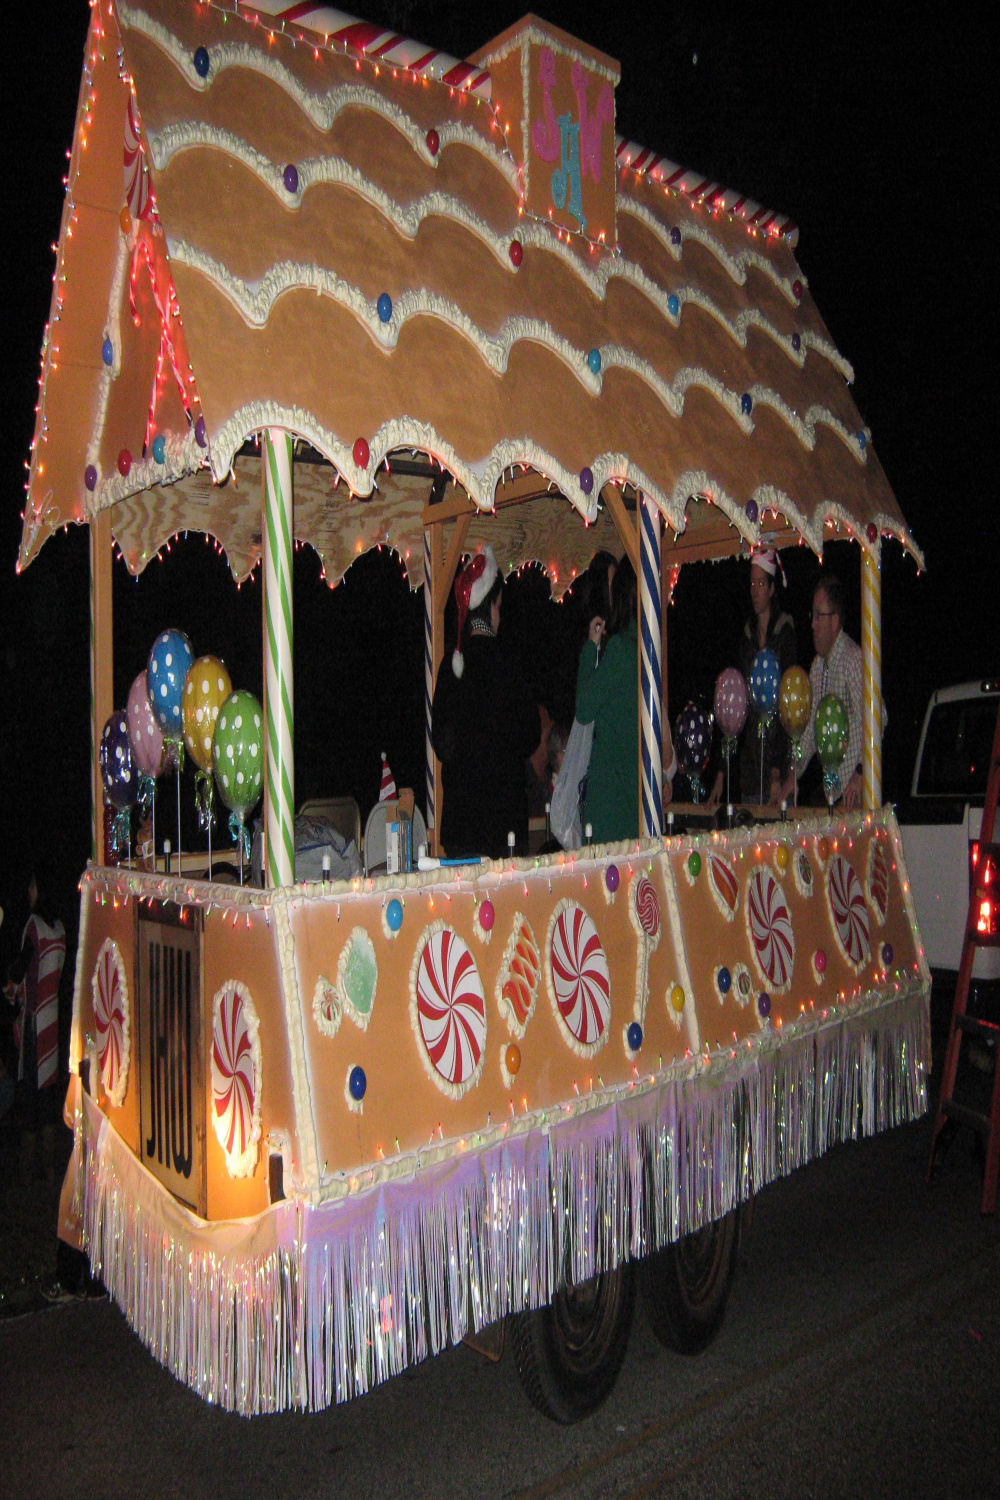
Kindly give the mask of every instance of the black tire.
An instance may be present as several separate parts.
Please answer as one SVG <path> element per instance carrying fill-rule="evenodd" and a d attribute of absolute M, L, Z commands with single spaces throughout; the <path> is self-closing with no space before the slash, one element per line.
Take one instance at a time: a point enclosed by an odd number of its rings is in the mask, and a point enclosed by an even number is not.
<path fill-rule="evenodd" d="M 634 1267 L 627 1263 L 614 1272 L 597 1276 L 579 1286 L 563 1285 L 547 1308 L 509 1318 L 508 1330 L 521 1382 L 530 1401 L 540 1412 L 565 1426 L 580 1420 L 596 1410 L 609 1395 L 617 1379 L 626 1351 L 635 1303 Z"/>
<path fill-rule="evenodd" d="M 735 1273 L 739 1239 L 739 1210 L 735 1211 L 647 1257 L 638 1264 L 642 1298 L 653 1332 L 661 1343 L 676 1352 L 692 1355 L 701 1352 L 715 1337 L 723 1321 Z"/>

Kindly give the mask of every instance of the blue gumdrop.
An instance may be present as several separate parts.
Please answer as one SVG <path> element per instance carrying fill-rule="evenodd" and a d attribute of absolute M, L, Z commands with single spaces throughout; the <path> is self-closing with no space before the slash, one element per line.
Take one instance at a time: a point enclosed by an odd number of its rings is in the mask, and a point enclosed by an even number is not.
<path fill-rule="evenodd" d="M 801 339 L 798 332 L 794 332 L 791 337 L 791 344 L 794 351 L 799 352 L 801 345 Z"/>
<path fill-rule="evenodd" d="M 744 393 L 741 397 L 741 410 L 744 415 L 748 415 L 752 412 L 753 403 L 752 396 L 748 393 Z"/>
<path fill-rule="evenodd" d="M 199 46 L 195 51 L 193 58 L 193 62 L 195 70 L 199 77 L 203 79 L 207 77 L 210 69 L 210 57 L 207 49 L 203 46 Z"/>
<path fill-rule="evenodd" d="M 394 898 L 388 904 L 386 910 L 386 921 L 388 926 L 392 932 L 398 932 L 402 926 L 403 918 L 403 909 L 402 904 L 398 899 Z"/>
<path fill-rule="evenodd" d="M 359 1103 L 364 1098 L 367 1087 L 367 1079 L 364 1069 L 359 1065 L 355 1065 L 351 1070 L 349 1077 L 349 1091 L 353 1099 Z"/>
<path fill-rule="evenodd" d="M 757 502 L 752 498 L 746 502 L 744 509 L 748 522 L 752 525 L 756 524 L 758 517 L 758 509 Z"/>
<path fill-rule="evenodd" d="M 641 1026 L 638 1022 L 634 1021 L 628 1026 L 627 1033 L 627 1040 L 630 1051 L 637 1052 L 641 1049 L 643 1038 L 643 1031 Z"/>
<path fill-rule="evenodd" d="M 732 982 L 731 972 L 724 966 L 719 969 L 717 976 L 717 985 L 721 994 L 725 995 L 730 991 Z"/>
<path fill-rule="evenodd" d="M 887 970 L 891 965 L 893 960 L 894 952 L 892 945 L 887 942 L 883 944 L 881 952 L 883 967 Z"/>
<path fill-rule="evenodd" d="M 867 435 L 863 429 L 858 431 L 857 438 L 859 447 L 863 453 L 867 445 Z"/>
<path fill-rule="evenodd" d="M 283 184 L 287 193 L 292 196 L 297 192 L 299 184 L 299 175 L 297 169 L 294 164 L 290 163 L 285 166 L 283 173 Z"/>
<path fill-rule="evenodd" d="M 675 247 L 681 243 L 681 230 L 675 226 L 670 230 L 670 238 L 671 242 Z"/>
<path fill-rule="evenodd" d="M 111 367 L 114 359 L 114 350 L 112 342 L 109 337 L 105 337 L 102 346 L 102 360 L 106 366 Z"/>
<path fill-rule="evenodd" d="M 599 374 L 602 366 L 602 357 L 599 349 L 595 347 L 588 352 L 587 361 L 590 370 L 595 375 Z"/>
<path fill-rule="evenodd" d="M 392 300 L 388 293 L 383 292 L 378 298 L 377 303 L 377 311 L 380 321 L 384 324 L 388 324 L 392 317 Z"/>
<path fill-rule="evenodd" d="M 678 318 L 680 306 L 679 300 L 676 294 L 669 294 L 667 302 L 668 312 L 672 318 Z"/>
<path fill-rule="evenodd" d="M 159 434 L 153 439 L 152 449 L 153 457 L 156 463 L 162 465 L 165 461 L 165 438 L 163 434 Z"/>

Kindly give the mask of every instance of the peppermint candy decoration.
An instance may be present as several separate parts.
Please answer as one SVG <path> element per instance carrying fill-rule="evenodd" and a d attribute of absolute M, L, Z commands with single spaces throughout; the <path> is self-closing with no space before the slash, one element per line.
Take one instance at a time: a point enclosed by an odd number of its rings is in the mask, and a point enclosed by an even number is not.
<path fill-rule="evenodd" d="M 121 1107 L 127 1088 L 130 1057 L 130 1007 L 124 965 L 118 946 L 110 939 L 105 939 L 99 951 L 92 980 L 92 995 L 96 1034 L 98 1060 L 104 1090 L 112 1106 Z"/>
<path fill-rule="evenodd" d="M 259 1038 L 259 1020 L 249 992 L 240 981 L 230 980 L 214 996 L 211 1061 L 212 1117 L 216 1136 L 225 1154 L 227 1170 L 232 1177 L 251 1177 L 256 1165 L 260 1135 L 261 1052 Z"/>
<path fill-rule="evenodd" d="M 633 888 L 633 907 L 638 926 L 648 939 L 654 939 L 658 937 L 660 926 L 660 908 L 657 893 L 651 881 L 646 876 L 640 876 L 635 882 Z"/>
<path fill-rule="evenodd" d="M 152 211 L 152 202 L 148 177 L 148 171 L 143 152 L 133 96 L 130 91 L 127 101 L 127 110 L 124 134 L 123 161 L 124 192 L 126 203 L 133 219 L 138 220 L 149 219 Z"/>
<path fill-rule="evenodd" d="M 866 883 L 868 900 L 879 926 L 884 925 L 888 913 L 889 897 L 889 871 L 888 864 L 881 841 L 875 837 L 869 846 L 867 862 L 867 876 Z"/>
<path fill-rule="evenodd" d="M 747 883 L 746 906 L 746 920 L 753 956 L 759 970 L 773 991 L 781 992 L 788 989 L 791 981 L 795 949 L 794 934 L 788 905 L 781 886 L 769 869 L 761 867 L 753 871 Z"/>
<path fill-rule="evenodd" d="M 835 936 L 842 953 L 856 971 L 860 970 L 870 954 L 870 919 L 861 884 L 853 868 L 841 854 L 836 854 L 830 861 L 826 876 L 827 896 Z"/>
<path fill-rule="evenodd" d="M 416 950 L 410 977 L 411 1002 L 410 1011 L 425 1067 L 434 1083 L 448 1096 L 457 1100 L 478 1081 L 484 1062 L 487 1027 L 485 995 L 474 957 L 461 937 L 441 921 L 427 928 Z"/>
<path fill-rule="evenodd" d="M 611 1010 L 610 977 L 606 955 L 593 922 L 585 910 L 573 901 L 565 898 L 557 905 L 550 921 L 547 939 L 547 979 L 550 996 L 559 1026 L 572 1049 L 583 1058 L 593 1056 L 607 1041 Z"/>
<path fill-rule="evenodd" d="M 732 867 L 718 855 L 710 853 L 708 863 L 709 885 L 716 904 L 720 911 L 727 921 L 733 922 L 738 904 L 738 880 Z"/>

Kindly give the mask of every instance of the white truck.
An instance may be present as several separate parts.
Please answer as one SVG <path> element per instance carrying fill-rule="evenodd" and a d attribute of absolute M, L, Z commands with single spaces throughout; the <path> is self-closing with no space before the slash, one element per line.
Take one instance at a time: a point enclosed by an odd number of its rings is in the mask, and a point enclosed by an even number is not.
<path fill-rule="evenodd" d="M 950 998 L 957 978 L 969 899 L 971 867 L 980 835 L 988 769 L 1000 697 L 1000 677 L 942 688 L 932 695 L 924 719 L 908 802 L 899 810 L 899 821 L 920 933 L 937 989 Z M 974 1010 L 1000 1003 L 1000 948 L 982 948 L 976 953 L 972 980 Z"/>

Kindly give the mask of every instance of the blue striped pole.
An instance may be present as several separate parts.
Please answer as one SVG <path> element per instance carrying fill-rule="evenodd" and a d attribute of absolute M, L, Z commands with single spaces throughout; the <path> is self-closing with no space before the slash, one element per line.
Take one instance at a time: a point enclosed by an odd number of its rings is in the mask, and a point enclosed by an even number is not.
<path fill-rule="evenodd" d="M 261 449 L 263 476 L 263 601 L 265 644 L 265 816 L 267 884 L 273 887 L 293 884 L 295 875 L 294 827 L 295 806 L 293 730 L 293 509 L 292 434 L 276 428 L 263 431 Z"/>
<path fill-rule="evenodd" d="M 432 711 L 434 684 L 433 639 L 433 582 L 431 562 L 431 530 L 427 527 L 424 531 L 424 656 L 425 678 L 425 764 L 426 786 L 426 825 L 429 835 L 435 826 L 435 774 L 432 735 Z"/>
<path fill-rule="evenodd" d="M 661 518 L 658 509 L 642 495 L 639 505 L 640 576 L 639 581 L 640 647 L 640 834 L 650 837 L 660 836 L 663 828 L 662 794 L 661 646 L 662 638 L 661 603 Z"/>

